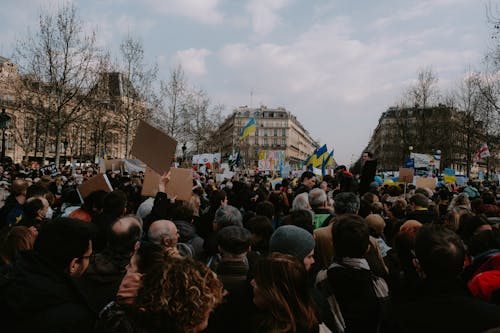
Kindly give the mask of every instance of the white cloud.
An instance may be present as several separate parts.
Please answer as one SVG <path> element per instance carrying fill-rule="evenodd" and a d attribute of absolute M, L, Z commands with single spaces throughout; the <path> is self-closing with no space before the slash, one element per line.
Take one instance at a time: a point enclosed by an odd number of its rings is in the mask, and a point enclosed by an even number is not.
<path fill-rule="evenodd" d="M 173 58 L 173 62 L 176 64 L 181 64 L 186 73 L 197 76 L 201 76 L 206 74 L 205 58 L 211 54 L 210 50 L 204 49 L 197 49 L 191 48 L 184 50 L 178 51 Z"/>
<path fill-rule="evenodd" d="M 259 35 L 264 35 L 270 33 L 275 27 L 276 25 L 281 24 L 282 18 L 275 13 L 290 3 L 290 0 L 250 0 L 247 5 L 247 10 L 251 17 L 253 31 Z"/>
<path fill-rule="evenodd" d="M 218 8 L 220 0 L 145 0 L 145 4 L 149 5 L 154 12 L 170 15 L 178 15 L 186 17 L 205 24 L 215 24 L 223 22 L 223 14 Z"/>

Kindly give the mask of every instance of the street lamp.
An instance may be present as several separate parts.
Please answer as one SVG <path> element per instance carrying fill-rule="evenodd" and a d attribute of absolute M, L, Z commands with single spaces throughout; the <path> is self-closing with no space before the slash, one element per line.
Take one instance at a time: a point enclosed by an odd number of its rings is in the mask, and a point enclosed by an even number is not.
<path fill-rule="evenodd" d="M 67 152 L 68 144 L 69 144 L 67 138 L 66 138 L 63 143 L 64 150 L 64 154 L 65 160 L 67 156 Z"/>
<path fill-rule="evenodd" d="M 5 131 L 10 125 L 11 117 L 7 115 L 5 111 L 6 111 L 5 108 L 2 108 L 2 112 L 0 115 L 0 127 L 2 130 L 2 141 L 1 158 L 1 162 L 2 166 L 4 165 L 5 153 Z"/>
<path fill-rule="evenodd" d="M 183 143 L 183 145 L 181 149 L 182 149 L 183 157 L 183 162 L 185 165 L 186 153 L 187 148 L 185 143 Z"/>

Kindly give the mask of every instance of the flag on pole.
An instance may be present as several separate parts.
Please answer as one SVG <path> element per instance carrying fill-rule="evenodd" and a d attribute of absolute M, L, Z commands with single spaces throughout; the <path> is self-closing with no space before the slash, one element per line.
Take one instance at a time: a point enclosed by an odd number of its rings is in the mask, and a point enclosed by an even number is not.
<path fill-rule="evenodd" d="M 242 140 L 243 140 L 250 134 L 256 131 L 256 123 L 255 118 L 251 118 L 247 124 L 242 128 L 239 139 Z"/>
<path fill-rule="evenodd" d="M 326 144 L 325 144 L 317 150 L 315 154 L 316 156 L 316 160 L 313 164 L 313 166 L 317 168 L 322 167 L 323 163 L 323 162 L 328 156 L 328 152 Z"/>
<path fill-rule="evenodd" d="M 312 165 L 316 163 L 316 154 L 318 149 L 315 149 L 313 153 L 305 160 L 304 165 L 307 166 Z"/>
<path fill-rule="evenodd" d="M 477 155 L 478 159 L 482 159 L 488 157 L 492 156 L 491 155 L 489 151 L 489 149 L 486 143 L 484 143 L 481 148 L 478 152 Z"/>

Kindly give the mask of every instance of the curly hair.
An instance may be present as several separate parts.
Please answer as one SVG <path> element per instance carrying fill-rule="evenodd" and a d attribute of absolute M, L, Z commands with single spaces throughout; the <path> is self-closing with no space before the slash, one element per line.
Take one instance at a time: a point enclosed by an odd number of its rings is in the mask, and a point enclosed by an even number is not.
<path fill-rule="evenodd" d="M 168 256 L 163 262 L 155 262 L 143 275 L 143 285 L 138 295 L 136 305 L 140 311 L 147 312 L 152 323 L 166 323 L 174 330 L 180 332 L 192 332 L 207 320 L 207 316 L 214 307 L 220 303 L 223 297 L 223 285 L 217 278 L 216 274 L 205 265 L 189 257 L 184 258 Z"/>
<path fill-rule="evenodd" d="M 313 332 L 318 330 L 319 321 L 317 312 L 311 297 L 308 292 L 307 283 L 307 273 L 303 263 L 293 256 L 275 252 L 257 262 L 255 269 L 255 282 L 267 304 L 266 310 L 267 315 L 260 324 L 259 332 Z"/>

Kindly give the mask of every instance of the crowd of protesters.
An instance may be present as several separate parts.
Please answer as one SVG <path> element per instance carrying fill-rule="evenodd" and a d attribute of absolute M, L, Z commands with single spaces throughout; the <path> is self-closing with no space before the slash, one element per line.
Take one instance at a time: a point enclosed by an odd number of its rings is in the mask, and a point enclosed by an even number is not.
<path fill-rule="evenodd" d="M 213 175 L 193 172 L 192 198 L 186 202 L 178 200 L 175 193 L 166 193 L 170 173 L 162 174 L 155 198 L 142 197 L 143 172 L 106 172 L 114 191 L 95 191 L 81 200 L 76 186 L 99 173 L 95 166 L 76 169 L 67 166 L 52 176 L 17 165 L 1 171 L 0 188 L 0 323 L 7 332 L 320 332 L 500 332 L 500 218 L 499 191 L 493 182 L 471 182 L 464 187 L 441 183 L 436 189 L 416 188 L 411 185 L 378 183 L 366 172 L 358 179 L 343 166 L 336 167 L 334 175 L 319 177 L 306 170 L 298 178 L 274 178 L 258 173 L 239 173 L 218 183 Z M 369 153 L 364 168 L 375 170 Z"/>

